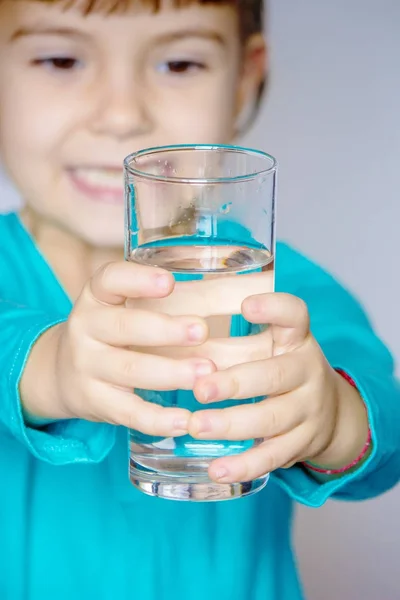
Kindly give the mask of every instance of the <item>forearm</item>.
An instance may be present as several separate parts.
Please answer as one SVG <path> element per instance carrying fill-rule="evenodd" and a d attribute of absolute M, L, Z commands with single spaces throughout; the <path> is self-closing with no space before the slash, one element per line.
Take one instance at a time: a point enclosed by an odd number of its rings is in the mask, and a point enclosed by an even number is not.
<path fill-rule="evenodd" d="M 370 448 L 366 452 L 366 445 L 369 435 L 369 425 L 367 409 L 359 391 L 340 374 L 334 371 L 332 376 L 337 405 L 336 423 L 331 441 L 324 451 L 310 460 L 311 464 L 316 465 L 322 469 L 336 471 L 349 466 L 360 457 L 365 460 L 369 454 Z"/>
<path fill-rule="evenodd" d="M 61 407 L 56 377 L 57 350 L 63 323 L 50 328 L 41 335 L 33 346 L 26 362 L 19 385 L 21 405 L 25 421 L 33 425 L 42 425 L 57 420 L 70 418 Z"/>

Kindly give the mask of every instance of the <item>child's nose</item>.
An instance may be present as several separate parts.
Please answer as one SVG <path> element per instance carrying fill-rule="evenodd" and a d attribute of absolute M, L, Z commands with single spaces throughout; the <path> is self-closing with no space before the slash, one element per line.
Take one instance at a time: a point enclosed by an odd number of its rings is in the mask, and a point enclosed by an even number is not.
<path fill-rule="evenodd" d="M 120 78 L 120 82 L 105 78 L 102 82 L 97 91 L 97 102 L 94 102 L 95 110 L 93 111 L 92 128 L 93 132 L 99 135 L 105 135 L 123 140 L 143 135 L 151 131 L 151 121 L 148 106 L 146 106 L 144 95 L 139 82 L 133 82 L 131 77 Z"/>

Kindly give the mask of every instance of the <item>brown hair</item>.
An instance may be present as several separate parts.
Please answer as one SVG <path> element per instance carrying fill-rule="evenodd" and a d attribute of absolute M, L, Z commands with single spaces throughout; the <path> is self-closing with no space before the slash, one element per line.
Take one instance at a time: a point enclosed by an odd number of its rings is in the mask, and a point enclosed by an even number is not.
<path fill-rule="evenodd" d="M 264 0 L 173 0 L 174 5 L 178 7 L 187 6 L 196 2 L 199 4 L 212 4 L 231 5 L 238 11 L 241 37 L 244 41 L 253 34 L 262 31 L 263 25 Z M 85 15 L 95 11 L 103 11 L 107 13 L 122 11 L 127 7 L 129 0 L 35 0 L 49 3 L 62 2 L 66 9 L 78 2 L 82 4 L 82 10 Z M 151 6 L 155 12 L 159 11 L 162 4 L 162 0 L 137 0 L 146 5 Z"/>

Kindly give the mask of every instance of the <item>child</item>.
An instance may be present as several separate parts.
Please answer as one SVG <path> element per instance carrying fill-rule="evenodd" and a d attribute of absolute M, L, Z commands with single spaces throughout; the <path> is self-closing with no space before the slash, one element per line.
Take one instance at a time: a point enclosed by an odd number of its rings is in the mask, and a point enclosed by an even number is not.
<path fill-rule="evenodd" d="M 270 324 L 275 346 L 275 357 L 257 361 L 245 348 L 242 364 L 213 373 L 210 361 L 172 360 L 126 349 L 130 346 L 190 345 L 202 343 L 207 335 L 204 320 L 125 310 L 125 298 L 167 296 L 174 285 L 169 274 L 122 262 L 123 213 L 121 166 L 123 157 L 136 149 L 172 143 L 221 143 L 233 140 L 240 117 L 256 104 L 264 81 L 265 47 L 261 32 L 261 0 L 170 2 L 111 2 L 0 0 L 0 158 L 25 202 L 23 212 L 0 217 L 0 471 L 4 485 L 0 503 L 1 559 L 0 598 L 15 600 L 79 599 L 214 600 L 299 600 L 302 596 L 291 549 L 290 532 L 293 499 L 313 507 L 329 498 L 362 499 L 382 493 L 397 482 L 400 469 L 399 450 L 400 392 L 389 353 L 375 335 L 359 306 L 329 275 L 284 244 L 277 246 L 277 294 L 248 298 L 242 307 L 250 321 Z M 191 435 L 203 439 L 268 438 L 260 447 L 243 454 L 214 461 L 209 476 L 221 482 L 247 481 L 272 470 L 271 480 L 262 492 L 237 502 L 200 504 L 171 502 L 144 496 L 127 480 L 127 425 L 152 435 Z M 269 395 L 268 403 L 191 414 L 176 408 L 162 408 L 143 402 L 132 389 L 194 388 L 199 401 Z"/>

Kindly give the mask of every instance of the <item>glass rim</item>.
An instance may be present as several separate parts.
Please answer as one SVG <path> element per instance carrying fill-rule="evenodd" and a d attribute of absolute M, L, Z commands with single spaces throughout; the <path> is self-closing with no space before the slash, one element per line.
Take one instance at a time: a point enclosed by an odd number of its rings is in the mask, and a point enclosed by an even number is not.
<path fill-rule="evenodd" d="M 138 178 L 165 183 L 184 184 L 200 184 L 198 185 L 212 184 L 235 183 L 248 181 L 256 179 L 261 176 L 266 176 L 277 171 L 278 164 L 276 159 L 271 155 L 261 150 L 251 148 L 243 146 L 218 144 L 179 144 L 177 145 L 171 145 L 151 147 L 139 150 L 128 155 L 123 161 L 124 169 L 130 174 Z M 270 165 L 251 173 L 247 173 L 243 175 L 229 176 L 224 176 L 213 178 L 203 178 L 171 176 L 152 174 L 132 166 L 132 162 L 138 157 L 155 154 L 160 154 L 177 151 L 186 150 L 220 151 L 227 150 L 233 153 L 244 154 L 256 156 L 270 160 Z"/>

